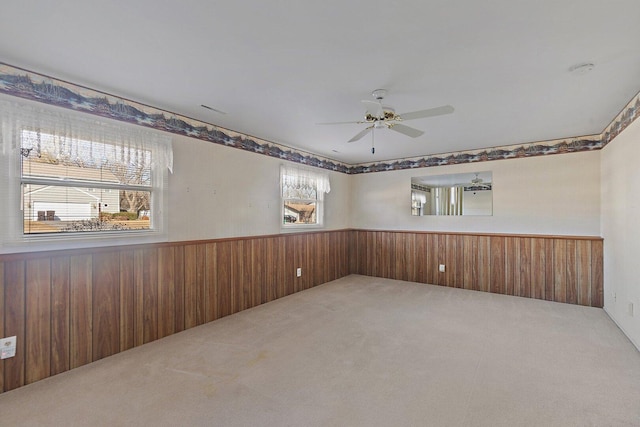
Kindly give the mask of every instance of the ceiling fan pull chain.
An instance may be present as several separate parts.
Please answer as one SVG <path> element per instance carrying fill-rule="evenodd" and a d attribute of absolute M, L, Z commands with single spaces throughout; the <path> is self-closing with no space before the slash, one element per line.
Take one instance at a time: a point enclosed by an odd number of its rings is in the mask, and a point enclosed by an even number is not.
<path fill-rule="evenodd" d="M 374 154 L 375 154 L 374 140 L 375 128 L 373 128 L 371 133 L 372 135 L 372 144 L 371 153 Z"/>

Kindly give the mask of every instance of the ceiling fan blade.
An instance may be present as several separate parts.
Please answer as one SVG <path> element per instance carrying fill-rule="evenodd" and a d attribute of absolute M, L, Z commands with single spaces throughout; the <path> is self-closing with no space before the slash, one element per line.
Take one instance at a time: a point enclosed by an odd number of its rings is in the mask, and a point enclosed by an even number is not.
<path fill-rule="evenodd" d="M 315 123 L 318 125 L 330 125 L 349 124 L 362 124 L 366 122 L 360 121 L 346 121 L 344 122 L 329 122 Z"/>
<path fill-rule="evenodd" d="M 379 118 L 382 116 L 383 112 L 383 108 L 381 103 L 380 102 L 365 100 L 360 101 L 363 103 L 366 109 L 368 114 L 372 115 L 374 117 Z"/>
<path fill-rule="evenodd" d="M 211 107 L 207 105 L 201 104 L 201 108 L 202 107 L 211 111 L 215 112 L 219 114 L 226 115 L 227 113 L 221 110 Z"/>
<path fill-rule="evenodd" d="M 424 132 L 420 130 L 401 124 L 391 124 L 387 127 L 390 129 L 408 136 L 414 138 L 418 137 L 424 134 Z"/>
<path fill-rule="evenodd" d="M 424 110 L 405 113 L 398 116 L 404 121 L 409 120 L 430 117 L 448 114 L 452 114 L 454 110 L 453 106 L 448 105 L 438 107 Z"/>
<path fill-rule="evenodd" d="M 369 133 L 373 128 L 373 126 L 371 126 L 366 128 L 362 131 L 349 140 L 348 142 L 354 142 L 359 140 Z"/>

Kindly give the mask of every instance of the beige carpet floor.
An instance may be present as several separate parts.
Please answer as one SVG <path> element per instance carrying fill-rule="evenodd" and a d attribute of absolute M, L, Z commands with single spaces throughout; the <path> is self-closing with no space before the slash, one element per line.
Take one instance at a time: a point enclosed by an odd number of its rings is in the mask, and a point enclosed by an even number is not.
<path fill-rule="evenodd" d="M 602 310 L 548 302 L 354 275 L 212 322 L 25 387 L 0 395 L 0 426 L 58 425 L 62 426 L 500 426 L 640 426 L 640 354 Z"/>

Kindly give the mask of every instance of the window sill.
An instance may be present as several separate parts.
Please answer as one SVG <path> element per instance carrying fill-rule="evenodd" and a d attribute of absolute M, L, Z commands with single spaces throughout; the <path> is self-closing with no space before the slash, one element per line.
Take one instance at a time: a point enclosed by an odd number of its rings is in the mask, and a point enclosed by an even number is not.
<path fill-rule="evenodd" d="M 0 247 L 0 253 L 12 253 L 35 252 L 55 250 L 69 250 L 102 247 L 136 245 L 154 243 L 159 243 L 168 241 L 168 237 L 167 233 L 156 231 L 149 230 L 145 231 L 132 231 L 125 234 L 117 233 L 65 233 L 63 236 L 57 233 L 52 235 L 28 235 L 17 239 L 13 241 L 5 241 Z"/>
<path fill-rule="evenodd" d="M 289 225 L 281 225 L 281 232 L 297 232 L 305 230 L 316 230 L 325 228 L 323 224 L 293 224 Z"/>

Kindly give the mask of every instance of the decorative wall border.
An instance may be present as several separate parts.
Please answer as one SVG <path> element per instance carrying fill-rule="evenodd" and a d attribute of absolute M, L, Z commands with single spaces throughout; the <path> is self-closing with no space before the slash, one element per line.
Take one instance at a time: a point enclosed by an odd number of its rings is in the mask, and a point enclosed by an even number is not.
<path fill-rule="evenodd" d="M 429 156 L 400 159 L 387 162 L 359 164 L 351 167 L 350 173 L 355 174 L 430 167 L 468 163 L 472 163 L 515 158 L 519 158 L 597 150 L 602 148 L 602 143 L 599 135 L 587 136 L 507 146 L 439 154 Z"/>
<path fill-rule="evenodd" d="M 631 100 L 603 131 L 601 135 L 602 145 L 602 149 L 634 121 L 640 117 L 640 93 L 631 99 Z"/>
<path fill-rule="evenodd" d="M 204 122 L 85 87 L 19 68 L 0 62 L 0 93 L 22 98 L 116 120 L 240 149 L 301 164 L 349 174 L 349 165 L 300 150 L 249 136 Z"/>
<path fill-rule="evenodd" d="M 597 150 L 603 148 L 630 124 L 640 116 L 640 92 L 635 96 L 604 130 L 601 134 L 482 149 L 438 154 L 434 155 L 351 165 L 303 151 L 243 134 L 167 111 L 16 67 L 0 62 L 0 93 L 44 103 L 193 138 L 323 169 L 349 174 L 356 174 L 478 162 Z"/>

